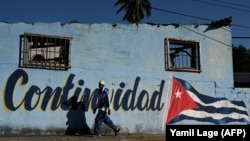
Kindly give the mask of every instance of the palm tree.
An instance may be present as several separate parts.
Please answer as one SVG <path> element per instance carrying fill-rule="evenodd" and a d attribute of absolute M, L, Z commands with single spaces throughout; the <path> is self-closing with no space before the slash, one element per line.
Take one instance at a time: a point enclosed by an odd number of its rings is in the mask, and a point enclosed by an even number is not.
<path fill-rule="evenodd" d="M 136 23 L 136 25 L 144 19 L 145 15 L 147 16 L 145 17 L 150 17 L 151 13 L 151 2 L 150 4 L 149 0 L 119 0 L 113 5 L 118 6 L 116 5 L 121 5 L 121 7 L 117 10 L 116 14 L 120 13 L 123 9 L 126 12 L 122 20 L 126 20 L 130 23 Z"/>

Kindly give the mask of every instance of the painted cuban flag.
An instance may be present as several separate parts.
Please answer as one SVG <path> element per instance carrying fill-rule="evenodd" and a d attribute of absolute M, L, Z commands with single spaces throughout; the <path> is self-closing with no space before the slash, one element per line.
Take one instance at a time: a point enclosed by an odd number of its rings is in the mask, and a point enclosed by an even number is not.
<path fill-rule="evenodd" d="M 205 95 L 201 94 L 194 89 L 189 83 L 183 80 L 173 77 L 172 82 L 172 91 L 167 118 L 164 124 L 173 124 L 179 122 L 183 120 L 192 120 L 202 122 L 208 122 L 214 124 L 228 124 L 234 122 L 238 122 L 242 123 L 249 124 L 250 119 L 245 105 L 243 101 L 231 101 L 225 98 L 212 97 Z"/>

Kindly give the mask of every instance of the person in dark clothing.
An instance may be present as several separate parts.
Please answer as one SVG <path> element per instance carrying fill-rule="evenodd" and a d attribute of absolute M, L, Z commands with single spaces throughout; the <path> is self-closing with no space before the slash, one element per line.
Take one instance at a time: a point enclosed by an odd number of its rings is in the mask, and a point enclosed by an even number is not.
<path fill-rule="evenodd" d="M 105 82 L 103 80 L 99 81 L 99 83 L 98 100 L 96 106 L 93 111 L 94 115 L 96 111 L 98 108 L 98 112 L 95 119 L 94 131 L 95 135 L 100 136 L 100 129 L 103 122 L 107 125 L 114 130 L 116 136 L 120 130 L 121 129 L 116 126 L 115 126 L 113 122 L 109 116 L 111 113 L 110 103 L 109 96 L 109 90 L 106 88 L 104 88 Z"/>

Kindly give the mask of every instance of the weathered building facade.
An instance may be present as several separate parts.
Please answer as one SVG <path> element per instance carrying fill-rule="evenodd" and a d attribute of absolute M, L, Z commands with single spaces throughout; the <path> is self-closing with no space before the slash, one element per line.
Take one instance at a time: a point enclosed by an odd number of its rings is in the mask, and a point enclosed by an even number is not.
<path fill-rule="evenodd" d="M 246 89 L 235 89 L 233 85 L 232 47 L 231 28 L 225 26 L 210 30 L 209 25 L 154 25 L 144 24 L 136 25 L 114 24 L 85 24 L 75 23 L 62 25 L 61 23 L 19 23 L 0 23 L 0 85 L 2 99 L 0 103 L 0 113 L 1 117 L 0 126 L 0 134 L 73 134 L 77 133 L 86 134 L 92 132 L 95 116 L 92 111 L 96 100 L 96 91 L 99 80 L 105 80 L 107 89 L 109 88 L 112 105 L 111 117 L 121 129 L 121 133 L 165 133 L 164 128 L 171 89 L 171 77 L 177 77 L 183 79 L 191 83 L 199 92 L 215 97 L 224 97 L 235 100 L 243 100 L 250 113 L 250 91 Z M 110 129 L 103 126 L 103 132 L 110 133 Z M 189 123 L 183 120 L 182 124 Z"/>

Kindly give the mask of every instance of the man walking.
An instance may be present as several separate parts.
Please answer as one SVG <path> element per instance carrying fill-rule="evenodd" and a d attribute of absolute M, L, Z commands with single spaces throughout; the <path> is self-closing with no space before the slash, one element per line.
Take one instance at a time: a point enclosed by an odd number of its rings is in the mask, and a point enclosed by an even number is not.
<path fill-rule="evenodd" d="M 116 126 L 115 126 L 113 122 L 108 115 L 112 114 L 111 113 L 110 105 L 109 94 L 109 90 L 106 88 L 104 88 L 105 82 L 103 80 L 99 81 L 99 83 L 98 100 L 96 106 L 93 111 L 94 115 L 96 111 L 98 108 L 98 112 L 95 119 L 94 131 L 95 135 L 100 136 L 100 130 L 102 122 L 103 122 L 107 125 L 114 130 L 116 136 L 120 130 L 121 129 Z"/>

